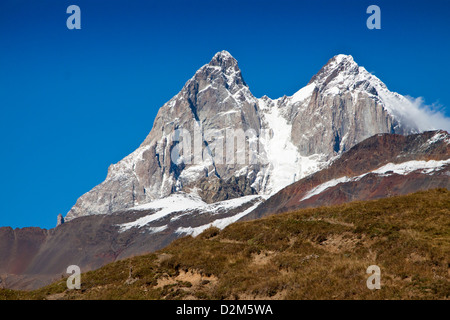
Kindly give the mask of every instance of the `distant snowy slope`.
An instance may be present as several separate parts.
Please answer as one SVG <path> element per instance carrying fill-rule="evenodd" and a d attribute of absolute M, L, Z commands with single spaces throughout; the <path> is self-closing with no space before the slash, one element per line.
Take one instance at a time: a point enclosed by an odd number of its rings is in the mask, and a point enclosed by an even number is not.
<path fill-rule="evenodd" d="M 222 201 L 211 204 L 204 203 L 198 195 L 180 193 L 178 194 L 174 194 L 162 199 L 156 200 L 150 203 L 142 205 L 130 209 L 128 210 L 142 211 L 155 210 L 155 212 L 131 222 L 125 223 L 120 225 L 121 232 L 134 228 L 148 227 L 152 222 L 157 221 L 170 216 L 170 221 L 178 220 L 183 216 L 194 213 L 203 215 L 208 214 L 219 216 L 223 213 L 243 206 L 248 203 L 250 203 L 258 205 L 263 199 L 259 196 L 245 196 L 240 198 Z M 234 216 L 225 218 L 221 218 L 225 221 L 232 223 Z M 157 227 L 163 230 L 168 226 L 166 225 Z M 220 226 L 225 227 L 229 223 L 221 223 Z M 239 219 L 239 213 L 235 219 Z"/>

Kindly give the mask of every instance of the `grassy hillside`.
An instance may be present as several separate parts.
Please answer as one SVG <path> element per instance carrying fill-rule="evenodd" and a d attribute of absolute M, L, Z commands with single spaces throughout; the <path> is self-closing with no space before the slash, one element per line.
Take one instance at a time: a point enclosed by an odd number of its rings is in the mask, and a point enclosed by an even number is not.
<path fill-rule="evenodd" d="M 271 216 L 260 220 L 236 223 L 221 231 L 212 227 L 196 238 L 185 237 L 174 242 L 166 248 L 155 253 L 112 263 L 94 271 L 81 274 L 82 290 L 67 290 L 65 280 L 32 292 L 0 290 L 0 299 L 450 299 L 450 190 L 438 189 L 403 196 L 365 202 L 356 202 L 338 206 L 308 209 Z M 372 291 L 367 288 L 366 281 L 369 276 L 366 272 L 367 267 L 375 264 L 381 268 L 381 289 Z"/>

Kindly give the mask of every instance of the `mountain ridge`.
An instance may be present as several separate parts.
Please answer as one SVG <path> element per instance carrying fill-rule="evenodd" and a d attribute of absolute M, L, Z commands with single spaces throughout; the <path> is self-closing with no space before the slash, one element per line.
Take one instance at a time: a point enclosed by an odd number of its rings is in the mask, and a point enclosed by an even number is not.
<path fill-rule="evenodd" d="M 219 192 L 213 201 L 211 193 L 201 194 L 206 202 L 219 201 L 252 194 L 269 195 L 302 178 L 325 167 L 330 160 L 371 135 L 382 132 L 406 134 L 416 132 L 417 128 L 402 124 L 392 113 L 393 107 L 388 105 L 407 103 L 406 99 L 395 93 L 390 93 L 381 81 L 356 64 L 351 56 L 339 55 L 332 58 L 307 84 L 293 95 L 272 100 L 266 96 L 258 99 L 254 97 L 244 80 L 236 59 L 225 50 L 214 55 L 210 62 L 201 67 L 185 84 L 179 93 L 162 106 L 156 117 L 151 131 L 137 150 L 109 168 L 106 180 L 80 197 L 64 219 L 70 220 L 79 216 L 94 214 L 106 214 L 154 201 L 180 191 L 190 192 L 210 184 L 218 185 Z M 227 163 L 224 156 L 217 152 L 218 141 L 225 136 L 227 129 L 246 133 L 244 144 L 253 143 L 259 147 L 254 155 L 249 154 L 244 163 Z M 201 150 L 197 155 L 182 155 L 176 159 L 172 159 L 173 152 L 182 145 L 174 132 L 187 132 Z M 235 191 L 220 191 L 232 177 L 237 177 L 241 182 Z M 239 154 L 239 146 L 234 146 L 232 152 Z M 243 152 L 247 155 L 249 147 L 245 146 Z M 200 137 L 197 142 L 195 136 L 196 131 Z"/>

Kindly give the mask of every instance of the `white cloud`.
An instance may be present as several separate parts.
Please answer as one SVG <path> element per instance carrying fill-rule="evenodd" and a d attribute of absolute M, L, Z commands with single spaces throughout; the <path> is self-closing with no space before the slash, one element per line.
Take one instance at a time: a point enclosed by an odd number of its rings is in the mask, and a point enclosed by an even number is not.
<path fill-rule="evenodd" d="M 424 131 L 442 129 L 450 132 L 450 118 L 445 116 L 442 111 L 442 107 L 436 104 L 426 105 L 422 97 L 415 98 L 408 96 L 403 97 L 386 95 L 383 98 L 385 105 L 394 116 L 401 123 L 410 127 L 415 128 L 419 131 Z"/>
<path fill-rule="evenodd" d="M 450 118 L 446 117 L 441 111 L 443 107 L 436 104 L 430 105 L 426 105 L 422 97 L 415 98 L 407 96 L 407 98 L 411 104 L 411 105 L 404 117 L 404 120 L 410 123 L 415 123 L 418 127 L 420 131 L 442 129 L 450 132 Z"/>

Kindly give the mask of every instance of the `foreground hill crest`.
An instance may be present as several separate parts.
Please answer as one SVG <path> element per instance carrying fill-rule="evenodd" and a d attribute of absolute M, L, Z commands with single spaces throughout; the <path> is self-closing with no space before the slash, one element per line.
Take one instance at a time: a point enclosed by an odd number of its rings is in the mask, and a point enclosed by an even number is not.
<path fill-rule="evenodd" d="M 197 237 L 185 237 L 154 253 L 111 263 L 97 270 L 82 274 L 81 290 L 67 290 L 66 281 L 60 278 L 52 285 L 30 292 L 22 292 L 0 289 L 0 299 L 87 299 L 92 300 L 103 299 L 196 299 L 200 300 L 277 299 L 446 299 L 450 298 L 450 290 L 448 269 L 450 200 L 450 190 L 436 189 L 402 196 L 335 206 L 300 210 L 253 221 L 236 223 L 223 230 L 212 228 L 206 230 Z M 369 290 L 366 285 L 368 266 L 374 264 L 381 268 L 381 290 Z"/>

